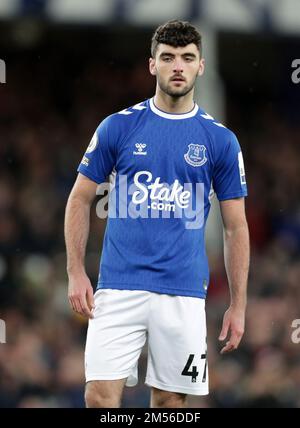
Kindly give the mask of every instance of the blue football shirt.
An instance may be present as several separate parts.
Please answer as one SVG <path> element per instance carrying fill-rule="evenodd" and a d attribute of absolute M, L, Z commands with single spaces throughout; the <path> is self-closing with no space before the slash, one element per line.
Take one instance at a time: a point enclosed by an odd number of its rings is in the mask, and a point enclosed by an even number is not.
<path fill-rule="evenodd" d="M 220 201 L 247 196 L 243 159 L 240 146 L 234 133 L 216 121 L 196 105 L 190 112 L 183 114 L 171 114 L 159 110 L 151 99 L 105 118 L 98 127 L 77 170 L 98 184 L 106 182 L 108 176 L 112 177 L 108 220 L 104 238 L 97 288 L 140 290 L 169 294 L 205 298 L 209 282 L 209 270 L 205 247 L 205 225 L 209 213 L 211 196 L 214 191 Z"/>

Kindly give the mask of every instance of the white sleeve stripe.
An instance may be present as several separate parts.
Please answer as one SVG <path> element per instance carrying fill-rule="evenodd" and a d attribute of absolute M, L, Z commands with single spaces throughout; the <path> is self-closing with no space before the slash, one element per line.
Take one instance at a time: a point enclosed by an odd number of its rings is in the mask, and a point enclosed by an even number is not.
<path fill-rule="evenodd" d="M 126 109 L 123 110 L 119 112 L 118 113 L 118 114 L 129 115 L 133 113 L 134 112 L 129 111 Z"/>
<path fill-rule="evenodd" d="M 142 102 L 140 103 L 139 103 L 133 106 L 132 109 L 138 110 L 142 110 L 148 108 L 145 106 L 140 104 L 144 103 Z"/>

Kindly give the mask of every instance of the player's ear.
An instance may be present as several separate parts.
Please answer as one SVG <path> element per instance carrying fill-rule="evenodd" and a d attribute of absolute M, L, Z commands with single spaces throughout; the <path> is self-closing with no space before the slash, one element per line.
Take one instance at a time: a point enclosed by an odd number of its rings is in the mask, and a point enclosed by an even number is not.
<path fill-rule="evenodd" d="M 205 59 L 203 58 L 201 58 L 200 61 L 198 73 L 199 76 L 202 76 L 204 74 L 205 64 Z"/>
<path fill-rule="evenodd" d="M 156 74 L 156 70 L 155 59 L 151 57 L 149 59 L 149 70 L 151 75 L 155 76 Z"/>

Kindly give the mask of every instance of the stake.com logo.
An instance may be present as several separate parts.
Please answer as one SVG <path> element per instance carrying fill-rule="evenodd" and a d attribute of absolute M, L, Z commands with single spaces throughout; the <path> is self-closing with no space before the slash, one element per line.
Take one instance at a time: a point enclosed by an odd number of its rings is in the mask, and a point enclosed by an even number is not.
<path fill-rule="evenodd" d="M 108 183 L 103 183 L 97 187 L 97 195 L 104 196 L 99 201 L 96 208 L 98 217 L 103 218 L 129 218 L 183 218 L 186 220 L 192 220 L 186 222 L 186 228 L 198 229 L 202 227 L 204 223 L 204 183 L 185 183 L 182 185 L 177 178 L 171 185 L 161 182 L 161 177 L 153 178 L 153 174 L 149 171 L 144 170 L 136 173 L 133 178 L 133 182 L 128 186 L 128 179 L 127 175 L 118 175 L 118 193 L 115 187 Z M 193 195 L 196 203 L 192 204 Z"/>
<path fill-rule="evenodd" d="M 183 191 L 183 187 L 176 178 L 175 182 L 170 187 L 164 183 L 160 183 L 160 177 L 157 177 L 154 182 L 146 186 L 138 180 L 142 176 L 146 176 L 146 181 L 147 183 L 152 181 L 152 173 L 148 171 L 140 171 L 134 175 L 134 183 L 139 190 L 135 191 L 132 196 L 132 202 L 135 204 L 141 204 L 148 200 L 148 196 L 152 202 L 148 208 L 171 211 L 175 211 L 175 204 L 182 209 L 188 208 L 191 192 L 187 190 Z M 155 201 L 166 201 L 164 202 L 157 202 Z"/>

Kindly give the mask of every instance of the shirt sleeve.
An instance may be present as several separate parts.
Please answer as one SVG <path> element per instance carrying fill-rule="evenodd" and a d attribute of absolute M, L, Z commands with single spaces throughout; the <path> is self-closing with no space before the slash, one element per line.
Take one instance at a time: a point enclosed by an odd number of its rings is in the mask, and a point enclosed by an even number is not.
<path fill-rule="evenodd" d="M 77 170 L 79 172 L 99 184 L 105 181 L 107 177 L 112 171 L 116 162 L 116 151 L 115 149 L 116 141 L 111 141 L 109 129 L 110 125 L 110 116 L 101 122 L 94 134 Z"/>
<path fill-rule="evenodd" d="M 245 171 L 242 152 L 238 141 L 234 133 L 230 132 L 225 145 L 223 145 L 223 150 L 219 154 L 218 159 L 215 165 L 215 169 L 213 177 L 213 187 L 218 197 L 219 201 L 241 197 L 247 196 L 247 189 Z"/>

